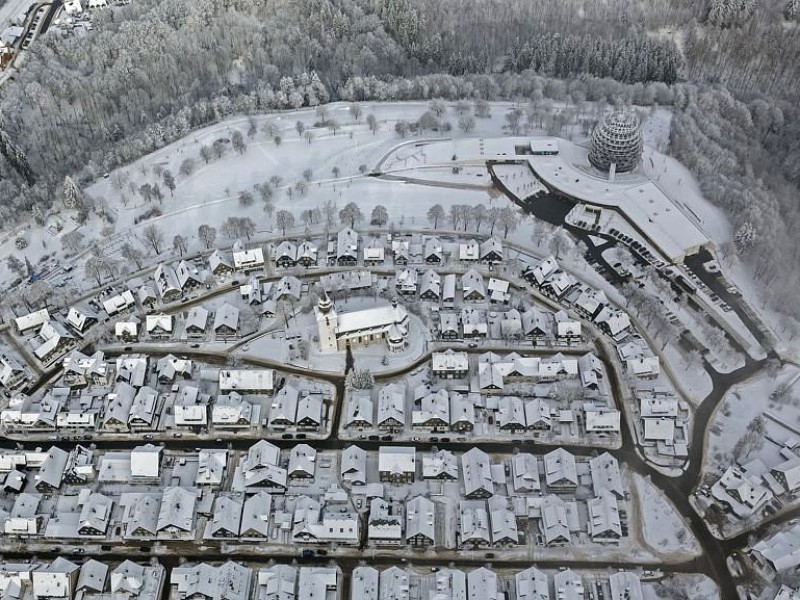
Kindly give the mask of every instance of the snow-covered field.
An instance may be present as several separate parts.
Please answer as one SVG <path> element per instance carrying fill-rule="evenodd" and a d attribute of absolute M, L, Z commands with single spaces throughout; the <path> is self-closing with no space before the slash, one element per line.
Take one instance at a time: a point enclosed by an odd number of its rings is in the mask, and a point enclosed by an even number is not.
<path fill-rule="evenodd" d="M 665 554 L 699 555 L 700 546 L 674 507 L 659 489 L 652 485 L 649 480 L 637 474 L 632 474 L 634 485 L 634 492 L 638 498 L 641 514 L 639 520 L 642 526 L 643 542 L 655 551 Z"/>
<path fill-rule="evenodd" d="M 492 198 L 483 187 L 489 179 L 481 163 L 490 157 L 514 154 L 514 145 L 527 142 L 528 136 L 508 137 L 504 117 L 512 103 L 493 103 L 490 118 L 476 120 L 476 128 L 466 135 L 456 127 L 445 134 L 429 132 L 419 136 L 402 138 L 394 131 L 397 120 L 415 121 L 429 106 L 423 102 L 365 104 L 358 123 L 344 102 L 326 106 L 327 118 L 340 123 L 335 135 L 331 129 L 313 126 L 321 118 L 310 109 L 254 117 L 257 132 L 240 155 L 227 142 L 224 156 L 204 162 L 199 150 L 219 139 L 229 139 L 235 130 L 247 134 L 248 117 L 235 117 L 192 134 L 96 181 L 84 191 L 97 202 L 104 201 L 117 220 L 112 229 L 94 213 L 78 228 L 87 242 L 98 240 L 106 256 L 119 258 L 123 241 L 143 249 L 151 265 L 172 255 L 172 237 L 179 233 L 188 239 L 189 253 L 204 249 L 196 234 L 201 223 L 218 227 L 228 216 L 250 217 L 257 225 L 256 241 L 280 233 L 273 216 L 268 216 L 254 186 L 281 177 L 273 198 L 274 210 L 290 210 L 296 221 L 286 234 L 303 235 L 308 230 L 299 216 L 332 200 L 339 209 L 352 200 L 360 206 L 367 224 L 372 210 L 378 203 L 387 207 L 390 227 L 410 229 L 431 228 L 426 214 L 431 205 L 442 204 L 446 214 L 453 204 L 508 206 L 507 198 Z M 703 199 L 691 175 L 679 164 L 648 149 L 644 164 L 656 180 L 680 201 L 691 204 L 701 223 L 718 228 L 708 232 L 718 244 L 729 238 L 730 228 L 718 211 Z M 44 253 L 62 255 L 61 241 L 41 227 L 33 227 L 24 234 L 29 243 L 24 253 L 34 265 Z M 668 135 L 670 112 L 660 109 L 652 112 L 644 128 L 646 140 L 660 148 Z M 614 296 L 607 283 L 576 256 L 563 258 L 563 264 Z M 157 257 L 140 234 L 145 224 L 156 224 L 163 232 L 165 249 Z M 509 235 L 509 241 L 531 247 L 531 220 L 525 217 Z M 412 184 L 366 176 L 377 166 L 396 175 L 429 181 L 437 185 Z M 146 202 L 137 191 L 144 183 L 159 184 L 164 195 L 162 202 Z M 709 383 L 704 375 L 692 367 L 693 390 L 698 398 L 706 395 Z M 62 234 L 76 226 L 73 211 L 61 210 Z M 135 225 L 135 218 L 156 205 L 163 214 Z M 175 176 L 176 188 L 171 195 L 160 175 L 166 168 Z M 238 195 L 245 190 L 257 198 L 251 206 L 240 206 Z M 0 251 L 12 255 L 15 235 L 5 236 Z M 374 114 L 380 127 L 373 133 L 365 123 L 367 114 Z M 228 247 L 234 240 L 219 232 L 215 246 Z M 310 141 L 297 133 L 297 121 L 314 134 Z M 191 174 L 181 174 L 181 164 L 189 158 L 195 163 Z M 442 119 L 455 123 L 459 117 L 452 105 Z M 310 168 L 310 179 L 304 192 L 295 188 Z M 268 128 L 276 129 L 282 141 L 276 144 Z M 458 173 L 452 172 L 453 157 L 462 168 Z M 548 255 L 547 241 L 536 253 Z M 320 231 L 325 223 L 308 226 L 309 230 Z M 1 262 L 0 275 L 7 274 L 7 264 Z M 76 281 L 83 278 L 80 268 L 74 272 Z M 675 353 L 667 349 L 666 357 L 672 362 Z M 542 131 L 531 130 L 528 135 L 544 135 Z"/>

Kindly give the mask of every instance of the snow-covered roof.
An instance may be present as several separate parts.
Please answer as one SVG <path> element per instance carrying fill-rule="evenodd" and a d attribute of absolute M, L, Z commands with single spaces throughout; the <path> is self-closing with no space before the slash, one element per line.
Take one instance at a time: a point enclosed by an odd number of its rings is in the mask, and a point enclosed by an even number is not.
<path fill-rule="evenodd" d="M 213 328 L 215 331 L 222 327 L 228 328 L 234 331 L 236 331 L 238 327 L 239 315 L 239 309 L 227 303 L 225 303 L 216 310 Z"/>
<path fill-rule="evenodd" d="M 274 369 L 221 369 L 219 375 L 219 387 L 221 392 L 225 392 L 233 390 L 243 393 L 246 391 L 252 391 L 258 393 L 270 393 L 274 388 Z"/>
<path fill-rule="evenodd" d="M 149 334 L 159 330 L 167 333 L 171 333 L 173 329 L 173 316 L 166 314 L 161 314 L 157 315 L 146 315 L 146 329 Z"/>
<path fill-rule="evenodd" d="M 234 266 L 237 270 L 241 269 L 256 268 L 265 264 L 262 247 L 257 247 L 249 249 L 245 248 L 241 240 L 237 240 L 232 247 L 232 253 Z"/>
<path fill-rule="evenodd" d="M 695 223 L 696 217 L 692 218 L 686 214 L 687 210 L 667 196 L 655 183 L 641 175 L 629 175 L 610 181 L 607 177 L 592 173 L 588 166 L 586 150 L 562 139 L 553 139 L 559 148 L 559 153 L 532 155 L 528 159 L 531 169 L 544 184 L 584 203 L 618 210 L 647 236 L 652 243 L 671 261 L 678 262 L 685 256 L 710 243 L 708 238 Z"/>
<path fill-rule="evenodd" d="M 543 498 L 541 504 L 541 512 L 542 528 L 546 544 L 550 544 L 556 542 L 569 542 L 570 538 L 570 534 L 567 521 L 566 506 L 563 500 L 557 496 L 551 495 Z"/>
<path fill-rule="evenodd" d="M 50 320 L 50 315 L 48 309 L 42 309 L 22 316 L 15 318 L 15 323 L 19 331 L 22 332 L 39 327 Z"/>
<path fill-rule="evenodd" d="M 408 474 L 414 475 L 416 472 L 416 452 L 414 447 L 381 446 L 379 449 L 378 466 L 380 473 L 387 473 L 391 475 Z"/>
<path fill-rule="evenodd" d="M 587 502 L 588 514 L 588 532 L 592 538 L 601 538 L 609 536 L 620 538 L 622 535 L 622 531 L 618 505 L 616 496 L 604 490 L 599 496 Z"/>
<path fill-rule="evenodd" d="M 548 453 L 543 456 L 546 482 L 548 486 L 577 486 L 578 482 L 575 458 L 571 453 L 562 448 L 558 448 Z"/>
<path fill-rule="evenodd" d="M 611 600 L 643 600 L 644 597 L 641 582 L 639 576 L 634 573 L 626 571 L 621 571 L 613 574 L 609 577 L 609 582 L 611 594 Z"/>
<path fill-rule="evenodd" d="M 491 463 L 488 454 L 477 448 L 473 448 L 463 454 L 461 458 L 462 468 L 466 497 L 474 496 L 491 496 L 494 492 L 494 482 L 492 478 L 491 467 Z"/>
<path fill-rule="evenodd" d="M 338 314 L 338 320 L 336 330 L 336 335 L 345 335 L 349 333 L 365 330 L 387 328 L 392 325 L 401 324 L 405 326 L 408 318 L 408 314 L 405 308 L 398 304 L 393 305 L 386 305 L 373 308 L 346 313 Z"/>
<path fill-rule="evenodd" d="M 607 452 L 589 460 L 589 464 L 593 487 L 595 495 L 600 495 L 601 491 L 606 490 L 613 493 L 619 497 L 623 496 L 625 492 L 622 481 L 619 464 L 616 458 Z"/>
<path fill-rule="evenodd" d="M 537 492 L 541 490 L 538 462 L 537 458 L 533 455 L 529 453 L 519 453 L 511 456 L 511 472 L 513 484 L 513 488 L 516 493 L 524 493 Z"/>

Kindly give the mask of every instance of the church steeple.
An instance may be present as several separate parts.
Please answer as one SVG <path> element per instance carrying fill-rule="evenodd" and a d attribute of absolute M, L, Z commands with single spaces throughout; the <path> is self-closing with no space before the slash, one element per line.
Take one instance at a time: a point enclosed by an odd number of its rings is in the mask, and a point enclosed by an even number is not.
<path fill-rule="evenodd" d="M 323 290 L 316 307 L 314 309 L 317 323 L 320 348 L 324 352 L 337 350 L 336 330 L 338 325 L 338 320 L 335 308 L 330 298 L 323 288 Z"/>
<path fill-rule="evenodd" d="M 324 288 L 318 302 L 318 308 L 321 313 L 326 314 L 331 310 L 333 306 L 332 302 L 327 294 Z"/>

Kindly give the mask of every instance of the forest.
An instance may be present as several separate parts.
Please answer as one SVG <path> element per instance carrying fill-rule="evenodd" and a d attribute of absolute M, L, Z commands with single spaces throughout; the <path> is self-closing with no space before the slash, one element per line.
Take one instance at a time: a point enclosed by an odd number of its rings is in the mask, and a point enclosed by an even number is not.
<path fill-rule="evenodd" d="M 800 253 L 790 234 L 799 225 L 800 141 L 797 122 L 800 74 L 800 32 L 798 0 L 607 0 L 543 0 L 535 2 L 483 0 L 135 0 L 126 6 L 93 13 L 94 30 L 87 36 L 47 36 L 32 47 L 21 70 L 0 89 L 0 216 L 6 226 L 35 213 L 41 216 L 59 198 L 65 175 L 82 184 L 203 126 L 233 115 L 318 105 L 332 100 L 509 99 L 536 106 L 546 99 L 674 106 L 675 114 L 670 151 L 694 172 L 708 197 L 727 211 L 737 230 L 735 253 L 756 265 L 756 273 L 772 286 L 775 303 L 783 302 L 795 285 L 778 276 L 783 269 L 799 267 Z"/>

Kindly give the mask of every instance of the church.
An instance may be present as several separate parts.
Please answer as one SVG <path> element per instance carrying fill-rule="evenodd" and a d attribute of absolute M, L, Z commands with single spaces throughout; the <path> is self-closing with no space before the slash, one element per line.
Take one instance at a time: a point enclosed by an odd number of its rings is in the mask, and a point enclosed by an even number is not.
<path fill-rule="evenodd" d="M 320 348 L 322 352 L 344 351 L 348 346 L 353 347 L 365 346 L 375 342 L 386 341 L 391 352 L 401 352 L 408 345 L 409 319 L 407 311 L 395 301 L 388 305 L 341 314 L 337 314 L 333 303 L 324 290 L 314 310 L 318 328 Z"/>

